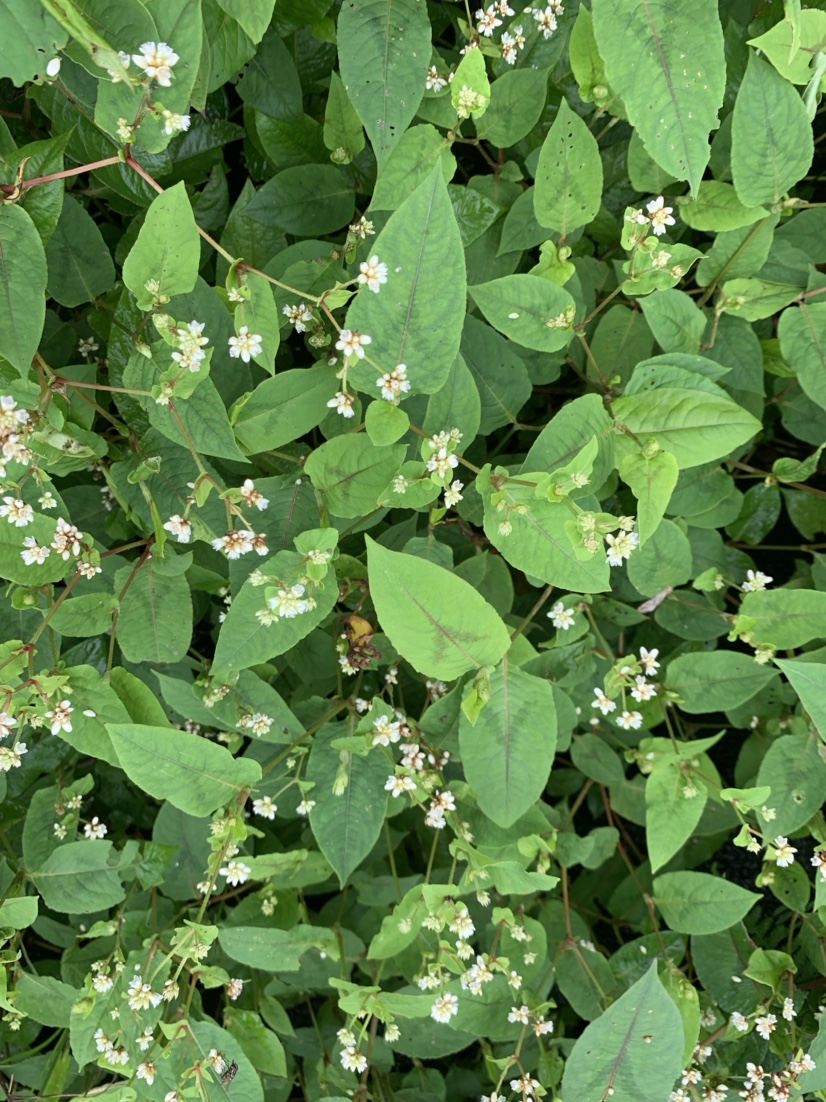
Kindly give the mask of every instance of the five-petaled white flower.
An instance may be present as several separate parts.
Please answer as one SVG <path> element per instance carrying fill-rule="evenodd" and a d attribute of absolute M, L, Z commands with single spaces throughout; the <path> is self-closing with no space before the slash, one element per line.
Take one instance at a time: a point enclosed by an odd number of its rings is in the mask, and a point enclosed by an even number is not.
<path fill-rule="evenodd" d="M 595 698 L 592 702 L 592 707 L 599 708 L 603 715 L 607 715 L 616 710 L 617 705 L 603 690 L 598 687 L 594 689 Z"/>
<path fill-rule="evenodd" d="M 261 335 L 249 333 L 248 326 L 244 325 L 239 328 L 237 336 L 229 337 L 229 355 L 234 358 L 240 358 L 247 364 L 252 357 L 262 354 L 262 339 Z"/>
<path fill-rule="evenodd" d="M 46 719 L 50 721 L 52 735 L 56 735 L 62 730 L 72 732 L 71 714 L 74 710 L 69 700 L 65 699 L 53 709 L 45 713 Z"/>
<path fill-rule="evenodd" d="M 655 235 L 663 235 L 666 231 L 667 227 L 675 224 L 675 220 L 672 216 L 673 211 L 672 207 L 665 206 L 663 196 L 660 196 L 646 204 L 646 206 L 652 226 L 652 230 Z"/>
<path fill-rule="evenodd" d="M 642 724 L 643 718 L 640 712 L 636 711 L 630 711 L 624 710 L 620 716 L 616 718 L 617 725 L 626 730 L 635 729 L 639 729 Z"/>
<path fill-rule="evenodd" d="M 273 821 L 275 817 L 277 806 L 269 795 L 253 800 L 253 813 Z"/>
<path fill-rule="evenodd" d="M 430 91 L 439 92 L 447 86 L 447 80 L 440 75 L 436 66 L 431 64 L 428 72 L 425 84 L 426 90 Z"/>
<path fill-rule="evenodd" d="M 84 829 L 85 838 L 93 840 L 103 839 L 108 832 L 107 826 L 99 820 L 98 816 L 94 816 L 90 822 L 85 824 Z"/>
<path fill-rule="evenodd" d="M 777 1019 L 774 1014 L 767 1014 L 757 1018 L 755 1022 L 755 1027 L 759 1035 L 766 1041 L 770 1040 L 771 1034 L 774 1030 L 776 1025 Z"/>
<path fill-rule="evenodd" d="M 179 61 L 179 57 L 166 42 L 146 42 L 141 45 L 139 54 L 132 54 L 132 60 L 137 66 L 144 71 L 149 78 L 157 80 L 158 84 L 164 87 L 171 86 L 172 68 Z"/>
<path fill-rule="evenodd" d="M 251 507 L 255 507 L 262 511 L 266 510 L 269 504 L 269 500 L 267 499 L 256 489 L 252 480 L 248 478 L 244 482 L 241 487 L 241 495 L 246 504 Z"/>
<path fill-rule="evenodd" d="M 395 798 L 402 796 L 406 792 L 413 791 L 416 787 L 415 781 L 411 777 L 404 775 L 398 774 L 387 777 L 384 788 Z"/>
<path fill-rule="evenodd" d="M 388 401 L 397 402 L 401 394 L 410 391 L 411 385 L 406 375 L 407 369 L 405 364 L 398 364 L 392 371 L 383 375 L 376 381 L 376 385 L 381 388 L 381 397 Z"/>
<path fill-rule="evenodd" d="M 435 1001 L 431 1009 L 431 1017 L 438 1022 L 443 1023 L 449 1022 L 451 1017 L 458 1013 L 458 1000 L 456 996 L 448 992 L 438 997 Z"/>
<path fill-rule="evenodd" d="M 191 538 L 192 528 L 191 522 L 178 514 L 174 514 L 169 517 L 168 521 L 163 524 L 163 528 L 168 531 L 181 543 L 189 543 Z"/>
<path fill-rule="evenodd" d="M 306 331 L 306 327 L 305 323 L 312 320 L 312 311 L 302 302 L 297 305 L 286 305 L 282 308 L 282 312 L 288 319 L 298 333 L 302 333 Z"/>
<path fill-rule="evenodd" d="M 372 343 L 372 338 L 368 335 L 354 330 L 342 329 L 339 335 L 339 339 L 336 343 L 335 348 L 344 352 L 346 358 L 355 356 L 359 359 L 364 359 L 365 355 L 365 346 Z"/>
<path fill-rule="evenodd" d="M 657 660 L 659 652 L 657 647 L 649 651 L 644 647 L 640 647 L 640 663 L 648 676 L 654 673 L 660 668 L 660 664 Z"/>
<path fill-rule="evenodd" d="M 128 988 L 128 1004 L 131 1010 L 140 1010 L 158 1006 L 162 1000 L 162 995 L 152 989 L 151 984 L 144 982 L 140 974 L 136 974 L 130 981 Z"/>
<path fill-rule="evenodd" d="M 19 527 L 25 527 L 34 520 L 34 512 L 32 506 L 21 499 L 14 498 L 13 496 L 3 496 L 3 505 L 0 505 L 0 517 L 6 517 L 9 524 Z"/>
<path fill-rule="evenodd" d="M 478 9 L 475 14 L 478 33 L 487 37 L 491 37 L 497 27 L 502 24 L 502 20 L 498 18 L 496 5 L 492 4 L 486 9 Z"/>
<path fill-rule="evenodd" d="M 759 571 L 747 570 L 747 581 L 742 584 L 742 592 L 754 592 L 762 590 L 773 581 L 773 577 L 767 575 Z"/>
<path fill-rule="evenodd" d="M 519 1007 L 512 1007 L 507 1019 L 511 1023 L 528 1024 L 529 1018 L 529 1009 L 526 1004 Z"/>
<path fill-rule="evenodd" d="M 353 404 L 354 400 L 354 396 L 342 391 L 338 391 L 335 396 L 326 403 L 327 407 L 335 410 L 340 415 L 348 419 L 354 416 Z"/>
<path fill-rule="evenodd" d="M 361 262 L 359 274 L 357 278 L 360 284 L 364 284 L 373 292 L 378 293 L 380 289 L 380 285 L 387 283 L 387 275 L 388 269 L 386 264 L 379 261 L 378 255 L 374 255 L 367 261 Z"/>
<path fill-rule="evenodd" d="M 553 7 L 549 5 L 543 10 L 537 8 L 533 9 L 533 17 L 538 25 L 538 29 L 541 30 L 545 39 L 549 39 L 557 28 L 557 21 L 555 12 Z"/>
<path fill-rule="evenodd" d="M 797 852 L 797 849 L 789 844 L 788 838 L 783 836 L 779 836 L 774 839 L 773 844 L 775 851 L 775 859 L 778 866 L 784 868 L 794 864 L 794 856 Z"/>
<path fill-rule="evenodd" d="M 181 114 L 165 109 L 162 113 L 164 125 L 164 132 L 168 135 L 172 135 L 189 130 L 191 123 L 191 117 L 187 114 Z"/>
<path fill-rule="evenodd" d="M 454 480 L 449 487 L 444 490 L 444 501 L 445 507 L 450 508 L 454 506 L 463 499 L 461 492 L 465 485 L 459 480 Z"/>
<path fill-rule="evenodd" d="M 565 608 L 563 601 L 558 601 L 547 614 L 553 625 L 558 630 L 567 631 L 575 623 L 575 614 L 573 608 Z"/>
<path fill-rule="evenodd" d="M 24 548 L 20 553 L 21 557 L 26 565 L 42 564 L 51 552 L 48 546 L 40 545 L 35 536 L 28 536 L 24 538 Z"/>
<path fill-rule="evenodd" d="M 657 692 L 655 686 L 646 681 L 645 677 L 638 675 L 635 678 L 635 686 L 631 690 L 631 695 L 636 701 L 641 702 L 647 701 L 657 696 Z"/>
<path fill-rule="evenodd" d="M 220 875 L 226 877 L 228 883 L 233 886 L 237 886 L 245 883 L 249 876 L 251 871 L 250 867 L 240 861 L 234 860 L 230 860 L 225 867 L 220 868 Z"/>
<path fill-rule="evenodd" d="M 617 536 L 607 535 L 605 540 L 608 545 L 607 563 L 612 566 L 621 566 L 624 559 L 628 559 L 639 544 L 639 536 L 633 532 L 620 532 Z"/>

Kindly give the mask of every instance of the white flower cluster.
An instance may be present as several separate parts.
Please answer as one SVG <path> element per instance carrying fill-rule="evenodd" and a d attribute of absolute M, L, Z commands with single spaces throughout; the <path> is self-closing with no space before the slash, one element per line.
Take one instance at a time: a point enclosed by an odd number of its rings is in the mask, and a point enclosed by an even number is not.
<path fill-rule="evenodd" d="M 294 327 L 297 333 L 303 333 L 307 330 L 305 323 L 312 320 L 312 312 L 303 301 L 299 304 L 290 306 L 286 305 L 282 308 L 282 312 Z"/>
<path fill-rule="evenodd" d="M 204 346 L 208 344 L 208 339 L 202 335 L 205 324 L 194 320 L 189 323 L 170 331 L 176 340 L 177 350 L 172 353 L 172 359 L 182 368 L 194 373 L 199 371 L 201 362 L 205 359 L 205 354 L 202 350 Z"/>
<path fill-rule="evenodd" d="M 647 227 L 650 223 L 652 232 L 657 236 L 664 234 L 669 226 L 676 225 L 673 216 L 673 208 L 665 205 L 664 196 L 659 196 L 646 204 L 647 214 L 641 210 L 634 211 L 634 219 L 637 224 Z"/>
<path fill-rule="evenodd" d="M 30 426 L 31 420 L 29 411 L 18 407 L 15 399 L 10 396 L 0 396 L 0 449 L 2 453 L 0 460 L 0 478 L 6 478 L 5 462 L 15 461 L 25 466 L 29 464 L 32 454 L 20 434 Z"/>
<path fill-rule="evenodd" d="M 170 87 L 172 80 L 172 68 L 180 59 L 167 43 L 144 42 L 140 48 L 140 53 L 132 55 L 131 59 L 137 67 L 143 70 L 148 78 L 156 80 L 158 84 L 164 87 Z M 129 63 L 128 58 L 124 60 L 125 55 L 118 54 L 126 69 Z"/>
<path fill-rule="evenodd" d="M 381 389 L 381 397 L 385 400 L 394 404 L 398 404 L 402 394 L 410 391 L 411 384 L 407 377 L 407 366 L 401 362 L 390 372 L 384 374 L 376 381 L 376 385 Z"/>
<path fill-rule="evenodd" d="M 368 1064 L 366 1055 L 359 1050 L 357 1039 L 350 1029 L 343 1028 L 338 1031 L 337 1036 L 342 1048 L 340 1055 L 340 1062 L 344 1069 L 360 1074 L 367 1070 Z"/>
<path fill-rule="evenodd" d="M 19 768 L 22 763 L 22 756 L 27 753 L 26 743 L 17 741 L 10 747 L 0 745 L 0 772 L 7 772 L 14 768 Z M 20 720 L 15 716 L 4 711 L 0 715 L 0 739 L 4 739 L 10 736 Z"/>
<path fill-rule="evenodd" d="M 305 596 L 307 585 L 303 582 L 299 582 L 292 585 L 280 584 L 276 587 L 268 588 L 265 592 L 267 602 L 265 608 L 258 610 L 256 616 L 260 623 L 267 627 L 281 619 L 292 619 L 315 608 L 317 603 L 312 596 Z"/>
<path fill-rule="evenodd" d="M 642 725 L 643 717 L 638 710 L 629 710 L 624 707 L 626 690 L 630 690 L 631 697 L 638 703 L 651 700 L 657 696 L 657 687 L 646 679 L 659 669 L 660 664 L 657 660 L 659 651 L 655 648 L 650 651 L 643 647 L 640 650 L 639 660 L 637 664 L 632 656 L 624 661 L 618 672 L 608 675 L 615 684 L 608 687 L 611 692 L 620 692 L 622 696 L 623 710 L 616 718 L 617 725 L 626 730 L 639 729 Z M 599 709 L 604 717 L 617 710 L 617 703 L 604 688 L 595 687 L 592 707 Z M 637 669 L 642 669 L 643 673 L 636 673 Z"/>
<path fill-rule="evenodd" d="M 229 338 L 229 355 L 234 358 L 239 358 L 245 363 L 249 363 L 251 359 L 261 354 L 263 350 L 261 335 L 250 333 L 248 326 L 242 325 L 238 330 L 237 335 Z"/>
<path fill-rule="evenodd" d="M 217 538 L 212 541 L 212 546 L 214 550 L 224 553 L 229 560 L 236 560 L 246 553 L 254 551 L 261 556 L 267 555 L 268 551 L 265 534 L 257 534 L 250 530 L 236 529 L 228 532 L 222 537 Z M 171 518 L 164 527 L 172 523 L 175 518 Z M 181 540 L 181 542 L 188 542 L 188 540 Z M 180 522 L 180 518 L 176 519 Z"/>
<path fill-rule="evenodd" d="M 49 557 L 52 551 L 66 562 L 72 557 L 79 558 L 83 552 L 82 542 L 84 537 L 82 532 L 62 518 L 58 518 L 57 525 L 52 541 L 48 546 L 39 544 L 35 536 L 24 537 L 24 548 L 20 553 L 21 557 L 26 565 L 40 565 Z M 6 515 L 11 523 L 21 526 L 28 524 L 35 518 L 32 510 L 31 515 L 27 512 L 31 507 L 16 499 L 4 498 L 4 506 L 0 507 L 0 515 Z M 78 562 L 78 572 L 87 579 L 101 572 L 101 568 L 89 560 Z M 10 511 L 4 513 L 4 508 Z"/>

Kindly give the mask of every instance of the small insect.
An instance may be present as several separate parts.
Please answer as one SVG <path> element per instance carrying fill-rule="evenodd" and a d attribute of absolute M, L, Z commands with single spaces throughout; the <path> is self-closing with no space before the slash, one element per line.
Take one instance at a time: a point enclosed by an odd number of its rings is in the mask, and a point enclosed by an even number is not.
<path fill-rule="evenodd" d="M 221 1085 L 225 1086 L 232 1082 L 238 1070 L 238 1065 L 236 1061 L 232 1061 L 220 1078 Z"/>

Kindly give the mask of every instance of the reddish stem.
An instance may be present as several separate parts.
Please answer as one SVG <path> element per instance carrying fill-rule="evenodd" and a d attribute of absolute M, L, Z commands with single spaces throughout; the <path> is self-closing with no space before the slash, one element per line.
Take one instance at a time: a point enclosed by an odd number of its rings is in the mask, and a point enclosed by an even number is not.
<path fill-rule="evenodd" d="M 120 163 L 122 163 L 119 155 L 55 173 L 21 181 L 19 187 L 23 190 L 27 190 L 31 187 L 61 179 L 76 176 L 86 172 Z M 6 194 L 14 193 L 18 189 L 18 184 L 0 184 L 0 191 Z"/>

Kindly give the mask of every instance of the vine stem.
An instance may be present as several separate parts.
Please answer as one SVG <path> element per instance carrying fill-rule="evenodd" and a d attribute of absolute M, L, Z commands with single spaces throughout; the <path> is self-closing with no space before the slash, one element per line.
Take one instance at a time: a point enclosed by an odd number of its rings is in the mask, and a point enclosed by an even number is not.
<path fill-rule="evenodd" d="M 83 173 L 124 162 L 120 156 L 114 156 L 58 172 L 37 177 L 27 180 L 23 180 L 18 184 L 0 184 L 0 192 L 7 194 L 14 194 L 17 190 L 24 191 L 32 187 L 62 179 L 74 177 Z"/>

